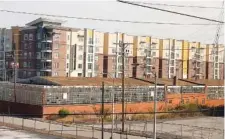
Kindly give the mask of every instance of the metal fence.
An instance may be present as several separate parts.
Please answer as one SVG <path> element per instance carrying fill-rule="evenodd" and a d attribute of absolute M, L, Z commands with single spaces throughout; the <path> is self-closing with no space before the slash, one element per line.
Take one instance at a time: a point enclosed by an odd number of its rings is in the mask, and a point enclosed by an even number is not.
<path fill-rule="evenodd" d="M 101 86 L 46 86 L 38 85 L 22 84 L 18 84 L 14 87 L 14 83 L 2 82 L 0 84 L 0 100 L 9 101 L 14 102 L 14 94 L 16 94 L 16 101 L 21 103 L 37 105 L 48 104 L 54 105 L 55 104 L 93 104 L 102 102 L 101 98 L 102 88 Z M 130 86 L 126 86 L 125 91 L 125 102 L 146 102 L 153 101 L 154 93 L 154 86 L 136 86 L 134 87 Z M 165 101 L 165 94 L 177 94 L 184 93 L 182 94 L 195 93 L 205 93 L 205 86 L 167 86 L 165 89 L 165 86 L 157 86 L 157 101 Z M 105 90 L 104 101 L 106 103 L 111 103 L 113 97 L 115 102 L 121 102 L 122 96 L 122 90 L 121 86 L 105 86 Z M 224 86 L 208 86 L 206 91 L 208 99 L 219 99 L 224 97 Z"/>
<path fill-rule="evenodd" d="M 101 139 L 101 133 L 102 127 L 98 124 L 87 124 L 75 123 L 67 124 L 64 122 L 46 121 L 39 119 L 23 118 L 7 116 L 0 116 L 0 128 L 8 127 L 8 130 L 26 130 L 32 132 L 40 133 L 48 135 L 52 135 L 66 137 L 72 137 L 78 139 Z M 166 121 L 160 120 L 157 123 L 157 135 L 159 139 L 222 139 L 224 136 L 224 131 L 222 121 L 223 123 L 223 118 L 213 117 L 197 117 L 193 118 L 174 119 L 173 121 L 167 120 Z M 114 121 L 114 128 L 112 133 L 112 126 L 110 122 L 104 124 L 104 138 L 108 139 L 113 135 L 113 139 L 146 139 L 152 137 L 153 125 L 152 121 L 143 121 L 127 121 L 125 124 L 125 132 L 121 133 L 121 121 Z"/>

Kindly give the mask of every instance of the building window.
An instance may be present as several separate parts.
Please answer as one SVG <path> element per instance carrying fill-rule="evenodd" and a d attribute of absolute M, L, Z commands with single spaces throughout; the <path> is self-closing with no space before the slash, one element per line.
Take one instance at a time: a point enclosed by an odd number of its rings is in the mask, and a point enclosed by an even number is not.
<path fill-rule="evenodd" d="M 36 58 L 39 59 L 41 58 L 41 53 L 40 52 L 36 52 Z"/>
<path fill-rule="evenodd" d="M 29 40 L 33 40 L 33 34 L 29 34 Z"/>
<path fill-rule="evenodd" d="M 116 57 L 112 57 L 112 62 L 116 62 Z"/>
<path fill-rule="evenodd" d="M 31 61 L 30 63 L 29 61 L 27 66 L 30 68 L 31 66 Z"/>
<path fill-rule="evenodd" d="M 67 68 L 69 68 L 69 64 L 67 62 L 66 67 Z"/>
<path fill-rule="evenodd" d="M 99 47 L 96 46 L 95 48 L 95 52 L 98 53 L 99 51 Z"/>
<path fill-rule="evenodd" d="M 55 68 L 59 68 L 59 63 L 54 63 L 53 66 Z"/>
<path fill-rule="evenodd" d="M 23 71 L 23 76 L 26 76 L 26 71 Z"/>
<path fill-rule="evenodd" d="M 27 49 L 28 44 L 26 43 L 24 43 L 24 49 Z"/>
<path fill-rule="evenodd" d="M 92 69 L 92 63 L 88 63 L 88 69 Z"/>
<path fill-rule="evenodd" d="M 67 59 L 69 59 L 69 54 L 67 54 Z"/>
<path fill-rule="evenodd" d="M 172 100 L 169 100 L 169 103 L 172 103 Z"/>
<path fill-rule="evenodd" d="M 54 76 L 58 76 L 58 72 L 54 72 L 53 76 L 54 74 Z"/>
<path fill-rule="evenodd" d="M 29 49 L 32 48 L 32 43 L 29 43 L 29 47 L 28 45 Z"/>
<path fill-rule="evenodd" d="M 78 59 L 81 60 L 83 59 L 83 55 L 79 55 Z"/>
<path fill-rule="evenodd" d="M 170 73 L 174 73 L 174 67 L 170 67 Z"/>
<path fill-rule="evenodd" d="M 112 53 L 116 53 L 116 49 L 114 48 L 112 48 Z"/>
<path fill-rule="evenodd" d="M 24 52 L 24 57 L 27 58 L 27 52 Z"/>
<path fill-rule="evenodd" d="M 28 72 L 28 76 L 30 77 L 32 73 L 30 72 Z"/>
<path fill-rule="evenodd" d="M 78 68 L 81 69 L 82 69 L 82 64 L 78 64 Z"/>
<path fill-rule="evenodd" d="M 28 40 L 28 34 L 24 34 L 24 40 Z"/>
<path fill-rule="evenodd" d="M 79 46 L 79 51 L 82 51 L 83 50 L 83 46 Z"/>
<path fill-rule="evenodd" d="M 60 35 L 59 34 L 55 34 L 54 36 L 54 40 L 57 41 L 60 39 Z"/>
<path fill-rule="evenodd" d="M 67 39 L 70 40 L 70 35 L 69 36 L 68 34 Z"/>
<path fill-rule="evenodd" d="M 82 73 L 78 73 L 78 77 L 82 77 Z"/>
<path fill-rule="evenodd" d="M 83 42 L 84 41 L 83 37 L 78 37 L 78 40 L 79 42 Z"/>
<path fill-rule="evenodd" d="M 29 57 L 32 58 L 32 52 L 29 52 Z"/>
<path fill-rule="evenodd" d="M 41 33 L 39 31 L 37 34 L 37 39 L 40 40 L 41 38 Z"/>
<path fill-rule="evenodd" d="M 93 46 L 88 46 L 88 51 L 89 53 L 93 53 Z"/>
<path fill-rule="evenodd" d="M 37 46 L 37 48 L 41 49 L 41 43 L 38 43 Z"/>
<path fill-rule="evenodd" d="M 59 49 L 59 44 L 55 44 L 54 47 L 54 49 Z"/>
<path fill-rule="evenodd" d="M 93 44 L 93 39 L 91 38 L 88 39 L 88 44 Z"/>
<path fill-rule="evenodd" d="M 94 55 L 90 54 L 88 56 L 88 62 L 93 62 L 93 56 Z"/>
<path fill-rule="evenodd" d="M 59 53 L 54 53 L 54 58 L 58 58 L 59 57 Z"/>
<path fill-rule="evenodd" d="M 156 52 L 152 52 L 152 55 L 153 57 L 156 56 Z"/>
<path fill-rule="evenodd" d="M 92 77 L 92 73 L 88 73 L 88 77 Z"/>
<path fill-rule="evenodd" d="M 27 67 L 27 63 L 25 62 L 23 62 L 23 67 Z"/>

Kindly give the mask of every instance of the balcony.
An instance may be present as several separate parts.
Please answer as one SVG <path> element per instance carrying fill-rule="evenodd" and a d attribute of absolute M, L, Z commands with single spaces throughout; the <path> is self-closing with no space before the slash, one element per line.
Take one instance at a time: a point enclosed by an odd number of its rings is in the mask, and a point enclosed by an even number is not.
<path fill-rule="evenodd" d="M 52 62 L 52 57 L 50 56 L 44 56 L 46 57 L 42 57 L 41 60 L 43 62 Z"/>
<path fill-rule="evenodd" d="M 52 39 L 52 35 L 44 35 L 42 41 L 43 42 L 47 42 L 52 43 L 53 37 Z"/>
<path fill-rule="evenodd" d="M 41 53 L 42 52 L 52 52 L 52 45 L 51 45 L 49 43 L 42 45 Z"/>
<path fill-rule="evenodd" d="M 41 69 L 41 71 L 46 71 L 51 72 L 52 70 L 52 66 L 43 66 Z"/>

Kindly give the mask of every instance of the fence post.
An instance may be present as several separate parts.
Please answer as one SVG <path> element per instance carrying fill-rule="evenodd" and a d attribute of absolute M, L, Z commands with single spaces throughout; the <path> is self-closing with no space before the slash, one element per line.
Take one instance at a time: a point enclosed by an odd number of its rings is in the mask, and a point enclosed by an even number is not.
<path fill-rule="evenodd" d="M 63 121 L 62 123 L 61 134 L 62 137 L 63 129 Z"/>
<path fill-rule="evenodd" d="M 22 131 L 24 128 L 24 118 L 22 118 Z"/>
<path fill-rule="evenodd" d="M 51 131 L 50 127 L 51 129 L 51 121 L 49 121 L 49 125 L 48 134 L 50 134 L 50 129 Z"/>
<path fill-rule="evenodd" d="M 182 131 L 183 125 L 181 123 L 181 139 L 182 137 Z"/>
<path fill-rule="evenodd" d="M 4 118 L 4 114 L 3 117 L 3 125 L 5 125 Z"/>
<path fill-rule="evenodd" d="M 76 126 L 76 139 L 78 134 L 77 128 L 77 124 Z"/>
<path fill-rule="evenodd" d="M 94 124 L 92 127 L 92 138 L 94 138 Z"/>
<path fill-rule="evenodd" d="M 34 126 L 34 132 L 36 129 L 36 119 L 35 117 Z"/>

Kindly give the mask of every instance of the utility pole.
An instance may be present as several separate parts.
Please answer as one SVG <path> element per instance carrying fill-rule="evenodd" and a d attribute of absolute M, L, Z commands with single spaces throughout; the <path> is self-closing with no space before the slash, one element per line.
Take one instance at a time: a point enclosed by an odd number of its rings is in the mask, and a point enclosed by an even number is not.
<path fill-rule="evenodd" d="M 125 40 L 123 38 L 122 41 L 119 42 L 119 48 L 120 46 L 122 53 L 121 51 L 122 61 L 122 78 L 121 76 L 122 80 L 122 132 L 124 132 L 125 127 L 124 123 L 125 125 L 125 103 L 124 99 L 125 93 L 125 57 L 126 49 L 130 44 L 134 44 L 132 43 L 126 43 L 122 42 Z M 113 43 L 116 44 L 118 43 Z"/>
<path fill-rule="evenodd" d="M 154 98 L 154 118 L 153 131 L 153 139 L 156 139 L 156 119 L 157 105 L 157 73 L 156 72 L 154 73 L 155 77 L 155 85 Z"/>
<path fill-rule="evenodd" d="M 104 82 L 102 82 L 102 102 L 101 115 L 102 116 L 101 121 L 102 119 L 101 124 L 102 124 L 101 127 L 102 125 L 101 139 L 104 139 Z"/>

